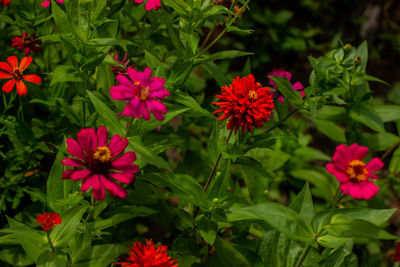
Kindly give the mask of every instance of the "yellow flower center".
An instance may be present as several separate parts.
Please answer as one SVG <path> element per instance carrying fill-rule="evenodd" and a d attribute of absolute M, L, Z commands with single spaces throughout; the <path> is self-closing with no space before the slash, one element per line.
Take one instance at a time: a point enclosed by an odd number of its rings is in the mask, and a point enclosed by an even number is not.
<path fill-rule="evenodd" d="M 140 85 L 140 81 L 136 81 L 135 80 L 134 85 L 139 86 Z"/>
<path fill-rule="evenodd" d="M 144 101 L 148 98 L 149 94 L 149 88 L 147 85 L 146 87 L 142 87 L 140 94 L 140 97 L 142 101 Z"/>
<path fill-rule="evenodd" d="M 93 154 L 93 158 L 104 163 L 110 161 L 111 159 L 111 152 L 108 147 L 104 146 L 100 146 L 102 147 L 97 147 L 96 151 Z"/>
<path fill-rule="evenodd" d="M 248 94 L 249 94 L 249 98 L 252 100 L 254 100 L 258 98 L 258 94 L 253 90 L 250 90 Z"/>
<path fill-rule="evenodd" d="M 349 162 L 348 165 L 346 172 L 350 180 L 361 182 L 366 180 L 368 176 L 368 171 L 365 166 L 366 165 L 363 161 L 357 160 L 353 160 Z"/>

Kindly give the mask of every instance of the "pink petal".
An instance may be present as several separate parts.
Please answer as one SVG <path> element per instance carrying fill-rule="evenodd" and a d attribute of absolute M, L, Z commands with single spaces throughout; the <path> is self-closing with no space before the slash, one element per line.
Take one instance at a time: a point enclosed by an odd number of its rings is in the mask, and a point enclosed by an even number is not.
<path fill-rule="evenodd" d="M 82 183 L 81 190 L 81 191 L 85 192 L 89 190 L 92 185 L 93 176 L 88 176 L 90 177 L 85 178 Z"/>
<path fill-rule="evenodd" d="M 125 198 L 127 195 L 127 193 L 125 189 L 120 185 L 103 176 L 101 176 L 101 181 L 112 197 L 113 197 L 117 196 L 121 198 Z"/>
<path fill-rule="evenodd" d="M 110 95 L 112 99 L 117 100 L 125 100 L 130 99 L 136 97 L 136 95 L 134 92 L 134 91 L 133 87 L 128 87 L 127 85 L 121 84 L 116 86 L 111 87 L 110 91 Z"/>
<path fill-rule="evenodd" d="M 71 175 L 77 170 L 71 169 L 67 169 L 69 170 L 65 170 L 62 175 L 62 179 L 71 179 Z"/>
<path fill-rule="evenodd" d="M 376 157 L 372 159 L 368 162 L 366 166 L 367 169 L 371 174 L 377 171 L 378 171 L 384 167 L 384 163 L 378 158 Z"/>
<path fill-rule="evenodd" d="M 363 192 L 361 186 L 360 188 L 360 183 L 352 183 L 352 186 L 350 186 L 350 196 L 357 199 L 362 199 L 363 197 Z"/>
<path fill-rule="evenodd" d="M 369 149 L 367 147 L 361 146 L 357 146 L 357 147 L 354 151 L 354 158 L 362 161 L 364 158 L 368 153 Z"/>
<path fill-rule="evenodd" d="M 103 179 L 101 178 L 107 179 L 103 176 L 98 174 L 94 174 L 93 176 L 92 174 L 92 193 L 95 200 L 104 200 L 105 196 L 105 191 L 102 182 Z"/>
<path fill-rule="evenodd" d="M 50 4 L 50 0 L 47 0 L 43 2 L 42 1 L 41 5 L 46 8 L 48 8 Z"/>
<path fill-rule="evenodd" d="M 129 184 L 133 182 L 135 179 L 135 175 L 133 173 L 129 172 L 116 173 L 110 172 L 110 176 L 120 182 L 125 184 Z M 139 168 L 135 165 L 137 167 L 137 171 L 139 171 Z"/>
<path fill-rule="evenodd" d="M 340 183 L 340 188 L 344 195 L 349 195 L 350 193 L 351 188 L 353 185 L 353 183 L 349 182 L 341 184 Z"/>
<path fill-rule="evenodd" d="M 79 160 L 72 158 L 65 158 L 63 159 L 62 160 L 62 164 L 66 166 L 75 167 L 85 167 L 85 165 Z"/>
<path fill-rule="evenodd" d="M 134 164 L 129 164 L 131 165 L 127 165 L 119 167 L 118 170 L 124 173 L 136 173 L 140 171 L 138 170 L 140 170 L 138 166 Z"/>
<path fill-rule="evenodd" d="M 144 120 L 149 120 L 150 118 L 150 112 L 148 110 L 146 105 L 144 104 L 146 103 L 141 102 L 140 105 L 140 112 L 143 116 Z"/>
<path fill-rule="evenodd" d="M 67 144 L 67 150 L 71 155 L 84 161 L 86 160 L 86 158 L 84 154 L 82 153 L 82 149 L 79 144 L 75 140 L 71 138 L 67 138 L 66 142 Z"/>
<path fill-rule="evenodd" d="M 135 118 L 139 118 L 141 117 L 140 110 L 140 106 L 141 100 L 139 97 L 135 97 L 126 105 L 123 111 L 123 115 L 126 116 L 132 116 Z"/>
<path fill-rule="evenodd" d="M 107 146 L 108 140 L 108 133 L 106 127 L 102 126 L 100 126 L 97 131 L 97 146 Z"/>
<path fill-rule="evenodd" d="M 331 163 L 328 163 L 326 166 L 327 171 L 336 177 L 336 178 L 340 183 L 344 183 L 349 181 L 349 179 L 347 175 L 343 172 L 341 170 L 337 169 L 335 164 Z"/>
<path fill-rule="evenodd" d="M 375 196 L 379 191 L 379 189 L 376 185 L 371 182 L 370 182 L 365 181 L 360 183 L 360 187 L 362 192 L 362 198 L 368 200 Z"/>
<path fill-rule="evenodd" d="M 97 146 L 97 137 L 94 128 L 88 128 L 86 129 L 82 129 L 78 132 L 77 137 L 78 142 L 83 150 L 84 150 L 87 156 L 89 155 L 96 150 Z"/>
<path fill-rule="evenodd" d="M 111 152 L 111 157 L 113 158 L 121 153 L 125 150 L 128 145 L 128 141 L 126 138 L 122 139 L 119 135 L 115 135 L 111 138 L 108 148 L 109 146 L 109 148 Z"/>
<path fill-rule="evenodd" d="M 64 4 L 64 0 L 55 0 L 58 2 Z"/>
<path fill-rule="evenodd" d="M 88 169 L 84 169 L 80 170 L 75 170 L 75 172 L 71 174 L 70 179 L 75 180 L 80 180 L 84 179 L 90 175 L 91 173 L 92 172 Z"/>
<path fill-rule="evenodd" d="M 135 0 L 135 3 L 141 3 L 145 0 Z"/>
<path fill-rule="evenodd" d="M 164 86 L 166 81 L 165 80 L 164 78 L 156 77 L 152 77 L 150 80 L 150 92 L 159 91 L 166 91 L 168 94 L 169 96 L 169 91 L 166 90 Z"/>
<path fill-rule="evenodd" d="M 299 82 L 296 82 L 296 83 L 292 85 L 292 89 L 295 90 L 300 90 L 304 89 L 303 85 Z"/>
<path fill-rule="evenodd" d="M 134 152 L 132 151 L 125 153 L 116 159 L 112 161 L 112 168 L 117 169 L 118 169 L 121 167 L 132 164 L 136 159 L 136 156 Z"/>
<path fill-rule="evenodd" d="M 116 78 L 117 82 L 128 87 L 128 88 L 132 88 L 134 85 L 125 75 L 121 74 L 118 74 Z"/>

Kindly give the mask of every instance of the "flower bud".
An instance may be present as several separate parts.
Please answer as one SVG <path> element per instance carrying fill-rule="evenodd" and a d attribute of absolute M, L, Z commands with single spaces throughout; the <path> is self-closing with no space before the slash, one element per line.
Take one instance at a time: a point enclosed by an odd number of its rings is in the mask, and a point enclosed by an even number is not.
<path fill-rule="evenodd" d="M 352 45 L 350 44 L 346 44 L 345 46 L 344 44 L 343 50 L 344 48 L 345 52 L 350 52 L 352 49 Z"/>
<path fill-rule="evenodd" d="M 354 61 L 356 64 L 360 64 L 362 62 L 362 58 L 360 56 L 356 56 L 354 59 Z"/>

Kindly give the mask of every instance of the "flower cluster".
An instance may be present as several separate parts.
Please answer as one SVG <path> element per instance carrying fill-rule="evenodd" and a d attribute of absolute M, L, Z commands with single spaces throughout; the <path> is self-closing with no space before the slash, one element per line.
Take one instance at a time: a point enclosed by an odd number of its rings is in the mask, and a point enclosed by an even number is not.
<path fill-rule="evenodd" d="M 270 92 L 270 88 L 264 87 L 258 82 L 256 82 L 254 76 L 250 74 L 246 77 L 241 78 L 236 76 L 231 85 L 222 87 L 221 95 L 215 96 L 220 99 L 220 102 L 212 102 L 221 108 L 213 113 L 224 113 L 217 119 L 224 120 L 228 118 L 228 129 L 234 129 L 236 134 L 240 127 L 243 134 L 247 128 L 248 132 L 252 132 L 254 127 L 260 127 L 269 120 L 269 115 L 271 114 L 274 107 L 273 101 Z"/>
<path fill-rule="evenodd" d="M 126 190 L 120 185 L 113 180 L 116 180 L 125 184 L 129 184 L 133 182 L 135 178 L 135 173 L 139 172 L 139 167 L 132 163 L 136 160 L 136 156 L 134 152 L 130 152 L 122 153 L 128 145 L 128 140 L 115 134 L 108 143 L 108 133 L 106 127 L 100 126 L 96 132 L 94 128 L 82 129 L 77 135 L 77 141 L 71 138 L 67 138 L 67 150 L 73 157 L 63 159 L 62 163 L 66 166 L 74 167 L 74 169 L 65 170 L 63 174 L 63 179 L 82 180 L 81 190 L 86 192 L 91 188 L 95 200 L 103 200 L 105 196 L 104 186 L 113 198 L 116 196 L 123 198 L 127 196 Z"/>
<path fill-rule="evenodd" d="M 59 214 L 50 212 L 51 213 L 46 212 L 45 213 L 37 216 L 37 222 L 41 224 L 44 230 L 47 231 L 53 228 L 55 225 L 60 224 L 62 223 L 62 219 L 60 218 Z"/>
<path fill-rule="evenodd" d="M 124 259 L 120 262 L 114 263 L 114 265 L 118 265 L 124 267 L 178 267 L 177 260 L 173 260 L 167 253 L 168 247 L 166 246 L 160 245 L 156 247 L 152 240 L 146 240 L 146 244 L 143 244 L 138 241 L 134 242 L 130 248 L 129 257 Z"/>

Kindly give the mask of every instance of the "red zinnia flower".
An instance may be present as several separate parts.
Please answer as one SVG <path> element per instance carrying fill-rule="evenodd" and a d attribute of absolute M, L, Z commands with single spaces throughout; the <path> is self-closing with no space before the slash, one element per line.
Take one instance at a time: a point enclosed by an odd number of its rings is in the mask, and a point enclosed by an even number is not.
<path fill-rule="evenodd" d="M 0 79 L 7 79 L 12 78 L 3 85 L 2 90 L 8 94 L 13 88 L 16 83 L 18 95 L 23 95 L 27 94 L 27 88 L 22 80 L 28 81 L 36 84 L 41 83 L 41 78 L 34 74 L 23 75 L 23 71 L 32 63 L 32 57 L 24 57 L 21 61 L 18 67 L 18 60 L 16 56 L 11 56 L 7 58 L 8 64 L 5 62 L 0 62 L 0 69 L 7 71 L 7 73 L 0 71 Z"/>
<path fill-rule="evenodd" d="M 10 0 L 0 0 L 0 3 L 3 3 L 4 6 L 8 5 L 10 2 Z"/>
<path fill-rule="evenodd" d="M 267 122 L 274 106 L 270 92 L 270 88 L 264 87 L 259 83 L 255 81 L 254 76 L 250 74 L 246 77 L 241 78 L 237 77 L 234 79 L 231 85 L 222 87 L 221 95 L 215 96 L 219 98 L 224 102 L 212 102 L 221 108 L 213 113 L 217 113 L 224 112 L 218 119 L 223 120 L 229 117 L 227 129 L 234 129 L 236 134 L 240 126 L 243 134 L 247 128 L 248 132 L 252 132 L 252 127 L 259 127 L 263 126 L 264 122 Z"/>
<path fill-rule="evenodd" d="M 43 49 L 34 45 L 38 45 L 42 43 L 42 41 L 38 39 L 39 37 L 35 34 L 31 34 L 30 38 L 25 31 L 21 37 L 17 36 L 12 39 L 12 47 L 17 47 L 19 51 L 25 49 L 25 55 L 29 55 L 31 51 L 31 50 L 35 52 L 39 52 Z"/>
<path fill-rule="evenodd" d="M 397 243 L 396 245 L 396 249 L 395 253 L 390 254 L 389 256 L 392 257 L 393 260 L 400 263 L 400 243 Z"/>
<path fill-rule="evenodd" d="M 40 223 L 45 231 L 47 231 L 53 228 L 55 225 L 63 223 L 60 217 L 59 218 L 59 214 L 50 212 L 51 213 L 45 212 L 44 214 L 40 215 L 38 215 L 36 219 L 37 219 L 38 223 Z"/>
<path fill-rule="evenodd" d="M 369 199 L 376 195 L 379 191 L 379 189 L 373 182 L 369 181 L 370 178 L 374 179 L 378 179 L 379 177 L 373 173 L 383 168 L 384 164 L 380 159 L 376 157 L 372 159 L 366 164 L 363 160 L 368 153 L 369 149 L 366 147 L 353 144 L 348 147 L 342 144 L 342 145 L 337 146 L 336 151 L 333 156 L 333 163 L 328 163 L 326 166 L 327 171 L 335 176 L 340 183 L 340 188 L 344 195 L 349 195 L 354 198 L 359 199 Z"/>
<path fill-rule="evenodd" d="M 159 245 L 157 249 L 152 240 L 146 240 L 146 245 L 143 244 L 137 241 L 132 243 L 133 247 L 130 247 L 129 257 L 120 262 L 115 263 L 115 265 L 119 265 L 125 267 L 178 267 L 177 260 L 173 260 L 166 252 L 169 247 L 160 245 Z"/>
<path fill-rule="evenodd" d="M 122 154 L 128 144 L 127 138 L 122 138 L 118 135 L 114 135 L 108 143 L 108 132 L 104 126 L 100 126 L 96 133 L 94 128 L 82 129 L 77 133 L 77 141 L 71 138 L 66 139 L 67 147 L 67 151 L 75 158 L 63 158 L 62 164 L 76 168 L 64 171 L 62 179 L 83 180 L 81 190 L 86 191 L 92 187 L 94 199 L 102 201 L 105 197 L 105 193 L 104 186 L 113 198 L 116 196 L 123 198 L 127 196 L 127 191 L 113 180 L 126 184 L 132 183 L 136 176 L 133 174 L 139 172 L 139 167 L 132 163 L 136 160 L 136 156 L 134 152 L 127 152 Z"/>

